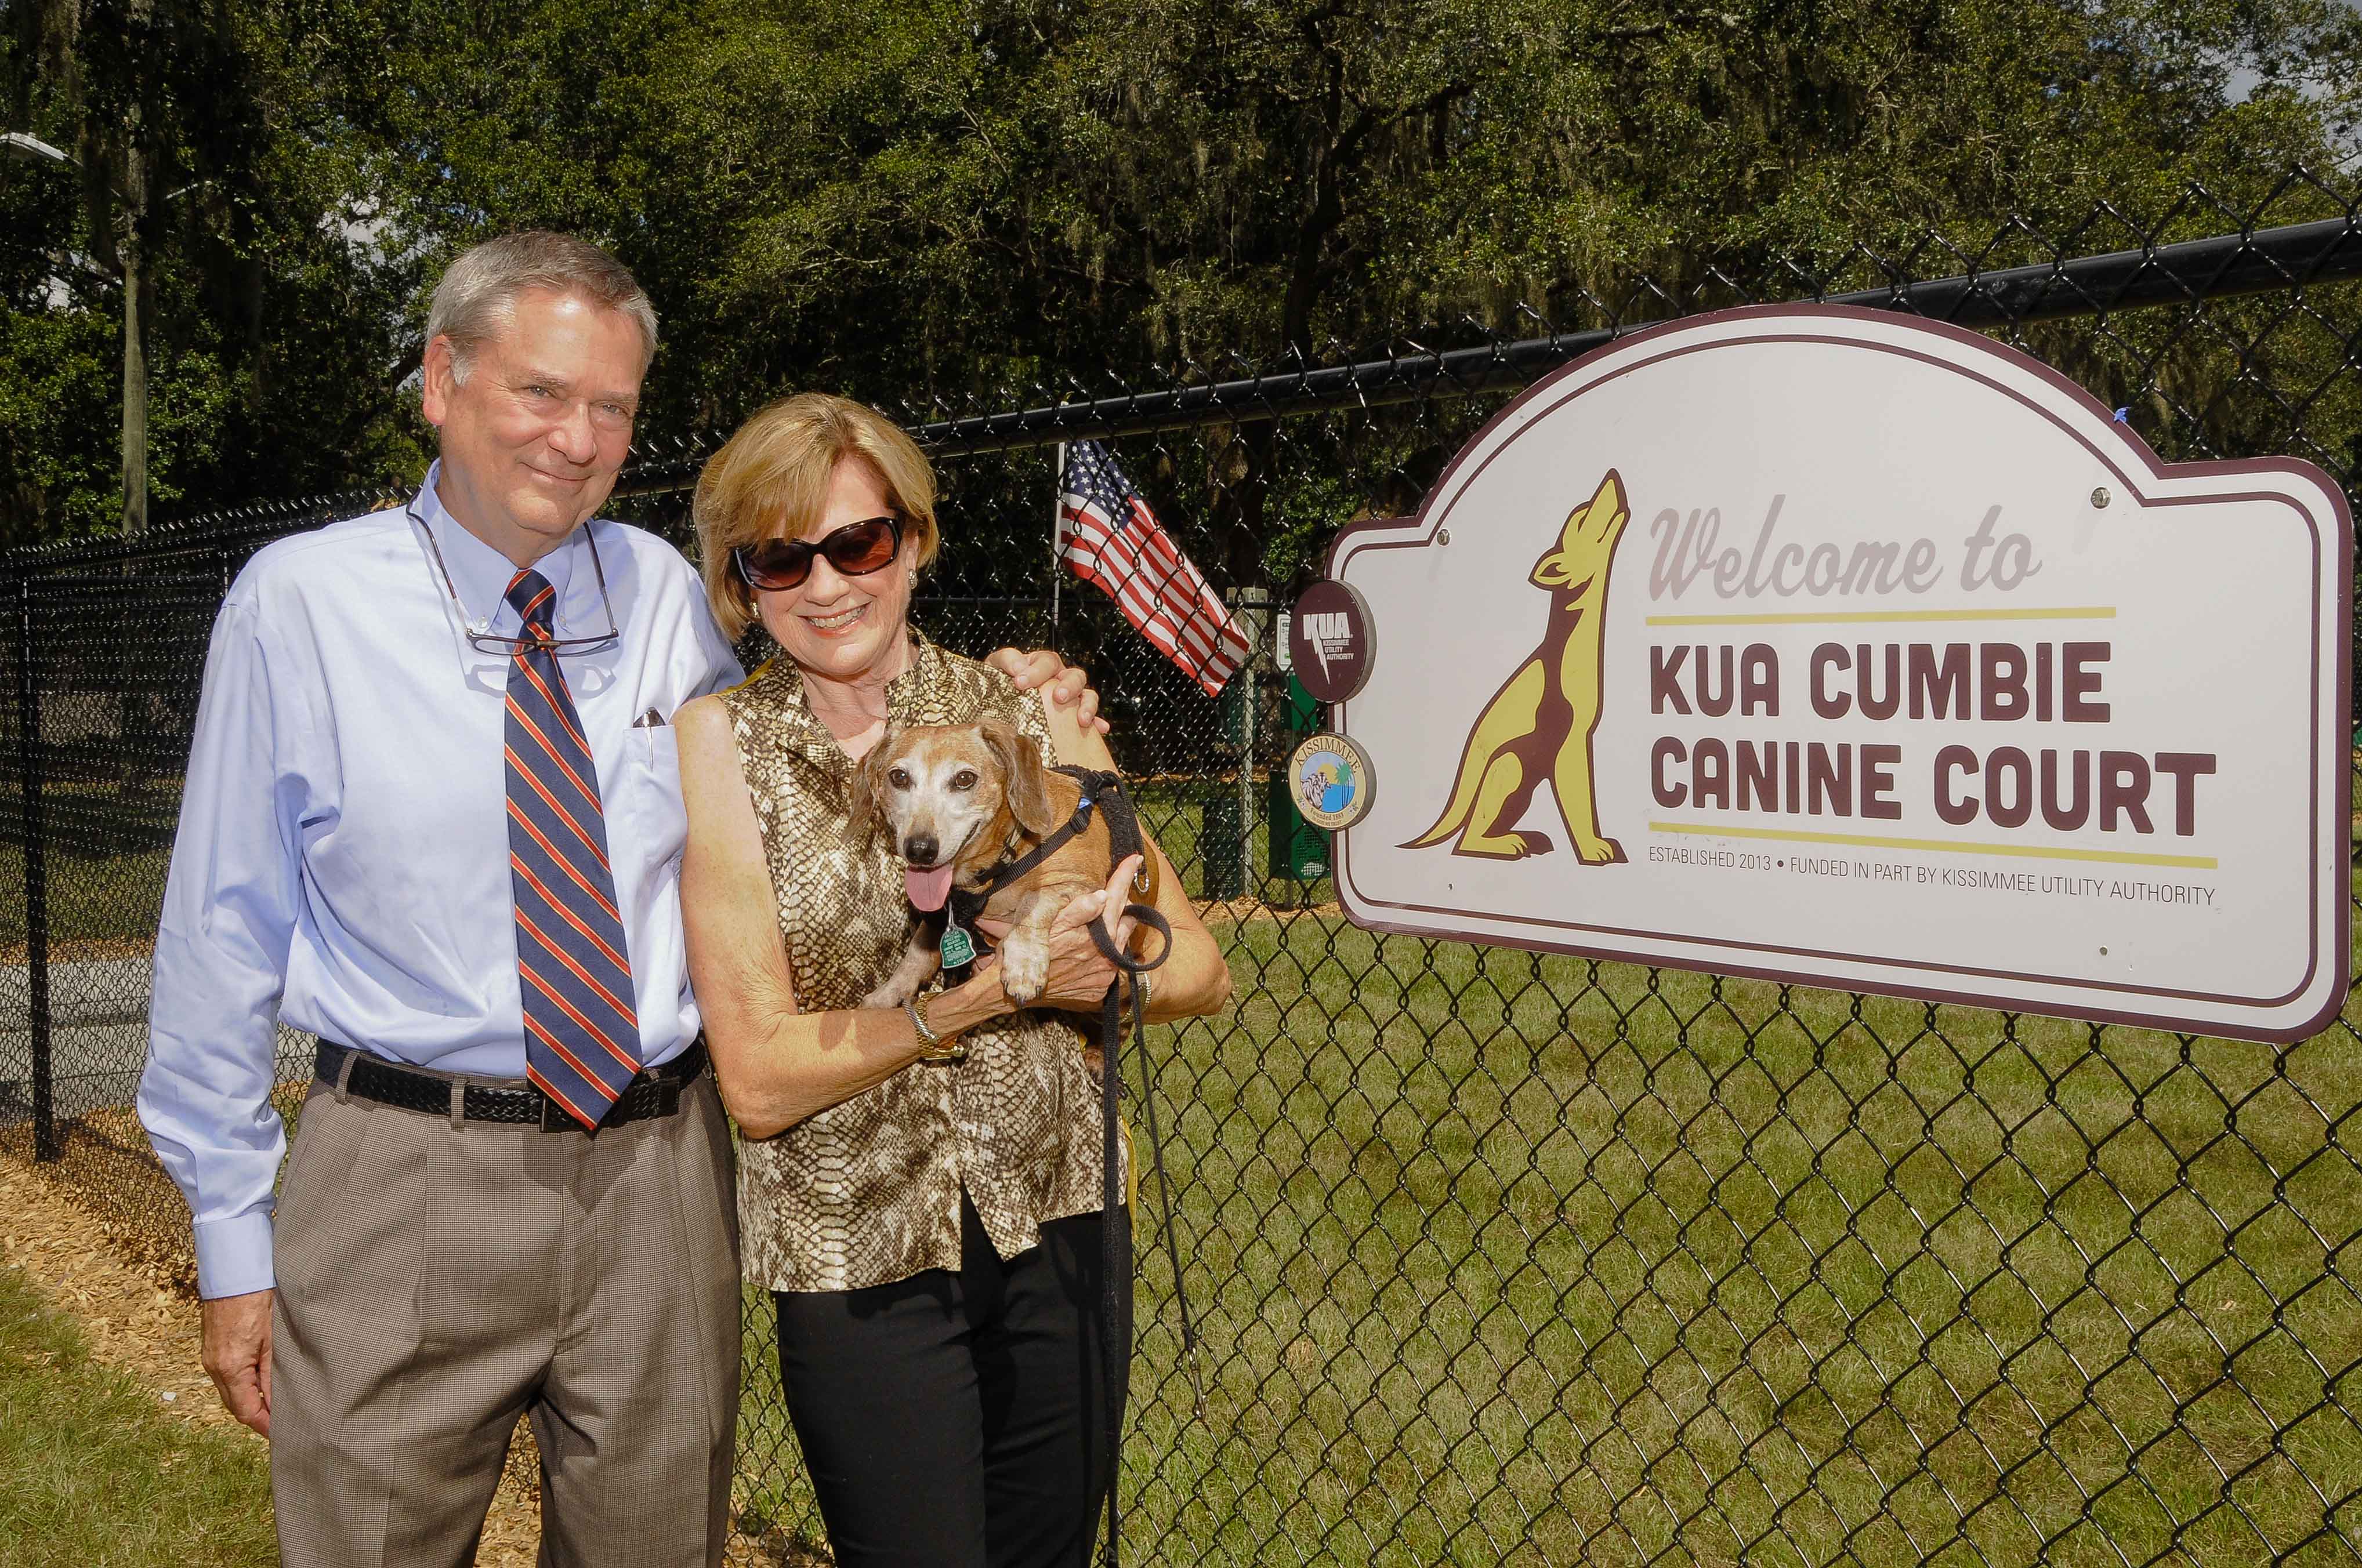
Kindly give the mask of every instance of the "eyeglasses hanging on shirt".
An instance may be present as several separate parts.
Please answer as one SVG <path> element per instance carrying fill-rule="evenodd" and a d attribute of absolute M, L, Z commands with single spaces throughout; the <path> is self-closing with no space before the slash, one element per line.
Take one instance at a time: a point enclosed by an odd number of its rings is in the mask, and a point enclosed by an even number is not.
<path fill-rule="evenodd" d="M 612 604 L 598 548 L 586 522 L 583 528 L 609 629 L 603 634 L 592 637 L 544 639 L 493 633 L 485 620 L 470 620 L 442 555 L 434 532 L 418 510 L 418 497 L 414 497 L 405 512 L 425 534 L 436 566 L 469 643 L 477 652 L 512 656 L 522 651 L 545 647 L 557 653 L 581 652 L 612 645 L 620 641 L 620 630 Z"/>

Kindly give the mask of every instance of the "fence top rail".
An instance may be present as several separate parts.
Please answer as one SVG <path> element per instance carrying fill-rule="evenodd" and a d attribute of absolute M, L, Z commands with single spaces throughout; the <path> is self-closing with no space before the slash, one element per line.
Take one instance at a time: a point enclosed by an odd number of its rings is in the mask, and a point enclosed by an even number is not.
<path fill-rule="evenodd" d="M 1681 318 L 1678 311 L 1596 328 L 1434 350 L 1419 347 L 1371 358 L 928 422 L 912 427 L 919 442 L 938 458 L 1020 450 L 1075 440 L 1120 438 L 1204 425 L 1256 422 L 1519 388 L 1624 335 Z M 1813 286 L 1778 302 L 1893 310 L 1976 330 L 2252 294 L 2362 278 L 2362 215 L 2351 210 L 2342 216 L 2013 267 L 1914 280 L 1896 274 L 1879 287 L 1838 292 Z M 380 486 L 289 500 L 258 502 L 158 527 L 138 537 L 33 546 L 0 554 L 0 580 L 48 576 L 69 567 L 226 548 L 277 536 L 293 525 L 352 516 L 393 503 L 402 492 Z M 693 434 L 668 441 L 677 455 L 634 463 L 619 478 L 613 496 L 624 499 L 675 494 L 692 483 L 714 438 Z M 1725 272 L 1710 269 L 1705 279 L 1747 299 L 1749 292 Z M 1863 253 L 1875 266 L 1893 271 L 1891 264 Z"/>
<path fill-rule="evenodd" d="M 1443 351 L 1418 351 L 1356 362 L 937 422 L 913 433 L 938 455 L 966 455 L 1082 439 L 1141 434 L 1210 422 L 1259 420 L 1520 387 L 1617 338 L 1678 318 L 1668 316 Z M 1894 280 L 1877 288 L 1835 293 L 1815 291 L 1783 302 L 1893 310 L 1966 327 L 1983 328 L 2268 291 L 2362 276 L 2362 220 L 2349 216 L 1922 281 Z"/>

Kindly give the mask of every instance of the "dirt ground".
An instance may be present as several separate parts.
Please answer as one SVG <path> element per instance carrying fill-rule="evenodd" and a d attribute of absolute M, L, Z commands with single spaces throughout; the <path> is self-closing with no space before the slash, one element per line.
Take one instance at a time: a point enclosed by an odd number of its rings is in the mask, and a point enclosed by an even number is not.
<path fill-rule="evenodd" d="M 154 1391 L 160 1407 L 179 1420 L 239 1431 L 260 1449 L 265 1441 L 237 1426 L 224 1409 L 202 1367 L 196 1301 L 121 1260 L 104 1239 L 105 1224 L 75 1206 L 45 1179 L 14 1160 L 0 1159 L 0 1256 L 23 1268 L 53 1302 L 77 1318 L 94 1355 L 120 1368 Z M 539 1541 L 539 1516 L 529 1443 L 512 1450 L 510 1464 L 487 1521 L 478 1560 L 488 1568 L 531 1568 Z"/>

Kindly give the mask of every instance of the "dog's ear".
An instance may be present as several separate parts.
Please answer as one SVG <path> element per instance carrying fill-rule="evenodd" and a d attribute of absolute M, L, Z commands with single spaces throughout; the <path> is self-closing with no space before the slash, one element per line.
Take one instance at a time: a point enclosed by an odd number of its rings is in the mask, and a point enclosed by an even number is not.
<path fill-rule="evenodd" d="M 881 737 L 863 757 L 848 783 L 848 834 L 855 845 L 863 844 L 885 824 L 881 796 L 899 728 L 889 722 Z"/>
<path fill-rule="evenodd" d="M 1047 773 L 1036 743 L 1004 719 L 991 718 L 982 720 L 978 728 L 983 741 L 1000 767 L 1005 782 L 1005 800 L 1011 815 L 1028 834 L 1039 839 L 1055 831 L 1059 824 L 1049 793 Z"/>

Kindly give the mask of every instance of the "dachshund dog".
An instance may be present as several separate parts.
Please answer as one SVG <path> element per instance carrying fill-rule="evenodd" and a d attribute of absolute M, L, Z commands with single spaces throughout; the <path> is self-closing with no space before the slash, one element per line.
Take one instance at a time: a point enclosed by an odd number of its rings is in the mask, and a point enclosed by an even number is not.
<path fill-rule="evenodd" d="M 892 728 L 863 759 L 852 781 L 851 829 L 857 843 L 882 828 L 905 864 L 907 895 L 920 916 L 910 946 L 892 975 L 862 1001 L 865 1007 L 897 1007 L 917 993 L 939 968 L 946 905 L 955 887 L 972 894 L 987 888 L 996 872 L 1031 851 L 1074 818 L 1083 791 L 1076 779 L 1046 768 L 1035 742 L 1002 719 L 988 718 L 976 725 Z M 1011 924 L 999 949 L 1003 989 L 1021 1007 L 1040 994 L 1048 976 L 1048 929 L 1074 895 L 1105 886 L 1111 867 L 1106 814 L 1094 810 L 1085 828 L 1021 879 L 992 890 L 981 917 Z M 1140 902 L 1153 903 L 1156 856 L 1147 854 L 1131 890 Z"/>
<path fill-rule="evenodd" d="M 1426 848 L 1456 837 L 1455 855 L 1514 860 L 1551 851 L 1549 836 L 1516 827 L 1546 778 L 1579 859 L 1584 866 L 1624 862 L 1621 845 L 1602 834 L 1595 804 L 1592 740 L 1600 720 L 1604 615 L 1614 550 L 1631 517 L 1619 475 L 1611 468 L 1590 500 L 1569 513 L 1557 543 L 1536 562 L 1529 582 L 1552 598 L 1543 641 L 1492 696 L 1467 737 L 1451 799 L 1436 823 L 1404 848 Z"/>

